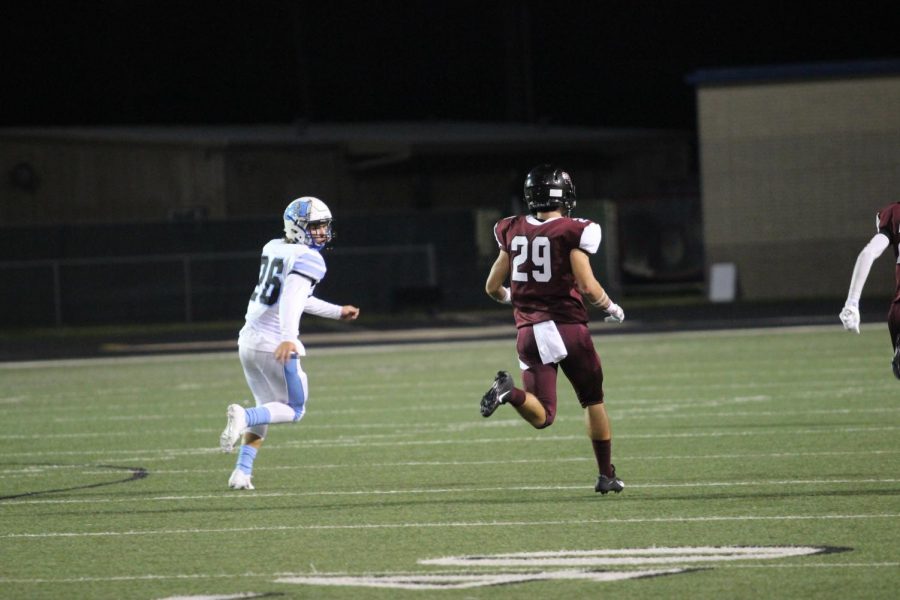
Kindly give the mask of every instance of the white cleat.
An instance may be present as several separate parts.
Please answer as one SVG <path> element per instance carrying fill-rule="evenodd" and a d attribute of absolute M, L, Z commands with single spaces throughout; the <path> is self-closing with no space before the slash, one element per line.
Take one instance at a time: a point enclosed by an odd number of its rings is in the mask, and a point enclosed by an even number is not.
<path fill-rule="evenodd" d="M 227 424 L 220 437 L 220 447 L 223 452 L 229 453 L 233 451 L 235 445 L 247 427 L 246 416 L 245 410 L 239 404 L 231 404 L 227 410 Z"/>
<path fill-rule="evenodd" d="M 235 469 L 230 476 L 228 484 L 230 488 L 238 490 L 242 489 L 251 490 L 255 489 L 251 482 L 251 475 L 246 474 L 239 469 Z"/>

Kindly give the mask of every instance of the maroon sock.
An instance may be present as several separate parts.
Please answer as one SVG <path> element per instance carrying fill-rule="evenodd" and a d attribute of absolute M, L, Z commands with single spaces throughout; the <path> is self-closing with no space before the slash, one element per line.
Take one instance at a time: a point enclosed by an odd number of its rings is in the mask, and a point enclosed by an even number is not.
<path fill-rule="evenodd" d="M 515 407 L 521 407 L 525 403 L 526 397 L 525 391 L 514 386 L 508 398 L 507 403 Z"/>
<path fill-rule="evenodd" d="M 608 477 L 612 477 L 611 454 L 611 440 L 606 440 L 600 441 L 596 440 L 592 440 L 592 443 L 594 452 L 600 473 Z"/>

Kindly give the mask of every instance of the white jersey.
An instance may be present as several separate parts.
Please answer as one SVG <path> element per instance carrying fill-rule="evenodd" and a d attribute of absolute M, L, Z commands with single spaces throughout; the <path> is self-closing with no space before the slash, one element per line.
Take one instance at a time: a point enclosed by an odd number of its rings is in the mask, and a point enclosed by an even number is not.
<path fill-rule="evenodd" d="M 250 298 L 245 317 L 246 322 L 240 332 L 239 343 L 241 347 L 272 352 L 283 340 L 295 343 L 301 355 L 306 353 L 298 338 L 300 317 L 307 306 L 315 314 L 335 319 L 340 318 L 341 307 L 317 299 L 312 296 L 313 289 L 326 275 L 326 265 L 321 254 L 305 245 L 288 243 L 282 239 L 274 239 L 267 243 L 262 250 L 258 282 Z"/>

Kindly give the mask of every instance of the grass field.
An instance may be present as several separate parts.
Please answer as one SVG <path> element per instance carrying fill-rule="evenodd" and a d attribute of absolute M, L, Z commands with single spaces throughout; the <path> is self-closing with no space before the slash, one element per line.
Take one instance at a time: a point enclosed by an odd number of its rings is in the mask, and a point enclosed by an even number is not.
<path fill-rule="evenodd" d="M 896 598 L 900 580 L 900 384 L 890 373 L 887 333 L 875 325 L 855 337 L 835 328 L 668 334 L 595 335 L 606 373 L 607 404 L 614 430 L 614 464 L 628 488 L 620 495 L 593 493 L 596 470 L 579 407 L 565 379 L 561 379 L 558 421 L 549 430 L 534 431 L 507 406 L 487 420 L 478 415 L 477 402 L 500 367 L 517 373 L 512 341 L 311 350 L 304 362 L 312 390 L 307 414 L 301 424 L 274 426 L 256 462 L 255 491 L 230 492 L 225 485 L 235 459 L 216 450 L 227 404 L 249 400 L 236 353 L 0 365 L 0 598 L 444 598 L 600 598 Z"/>

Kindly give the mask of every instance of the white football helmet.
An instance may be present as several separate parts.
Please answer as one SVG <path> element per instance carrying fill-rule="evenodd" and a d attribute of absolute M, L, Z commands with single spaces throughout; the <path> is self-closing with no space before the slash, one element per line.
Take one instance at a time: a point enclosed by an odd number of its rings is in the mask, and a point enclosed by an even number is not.
<path fill-rule="evenodd" d="M 284 230 L 286 239 L 291 243 L 299 243 L 304 244 L 316 250 L 320 250 L 333 240 L 334 236 L 332 225 L 332 215 L 327 205 L 320 199 L 310 196 L 305 196 L 294 200 L 287 206 L 284 212 Z M 323 223 L 326 227 L 325 241 L 317 242 L 308 230 L 312 226 L 322 225 Z"/>

